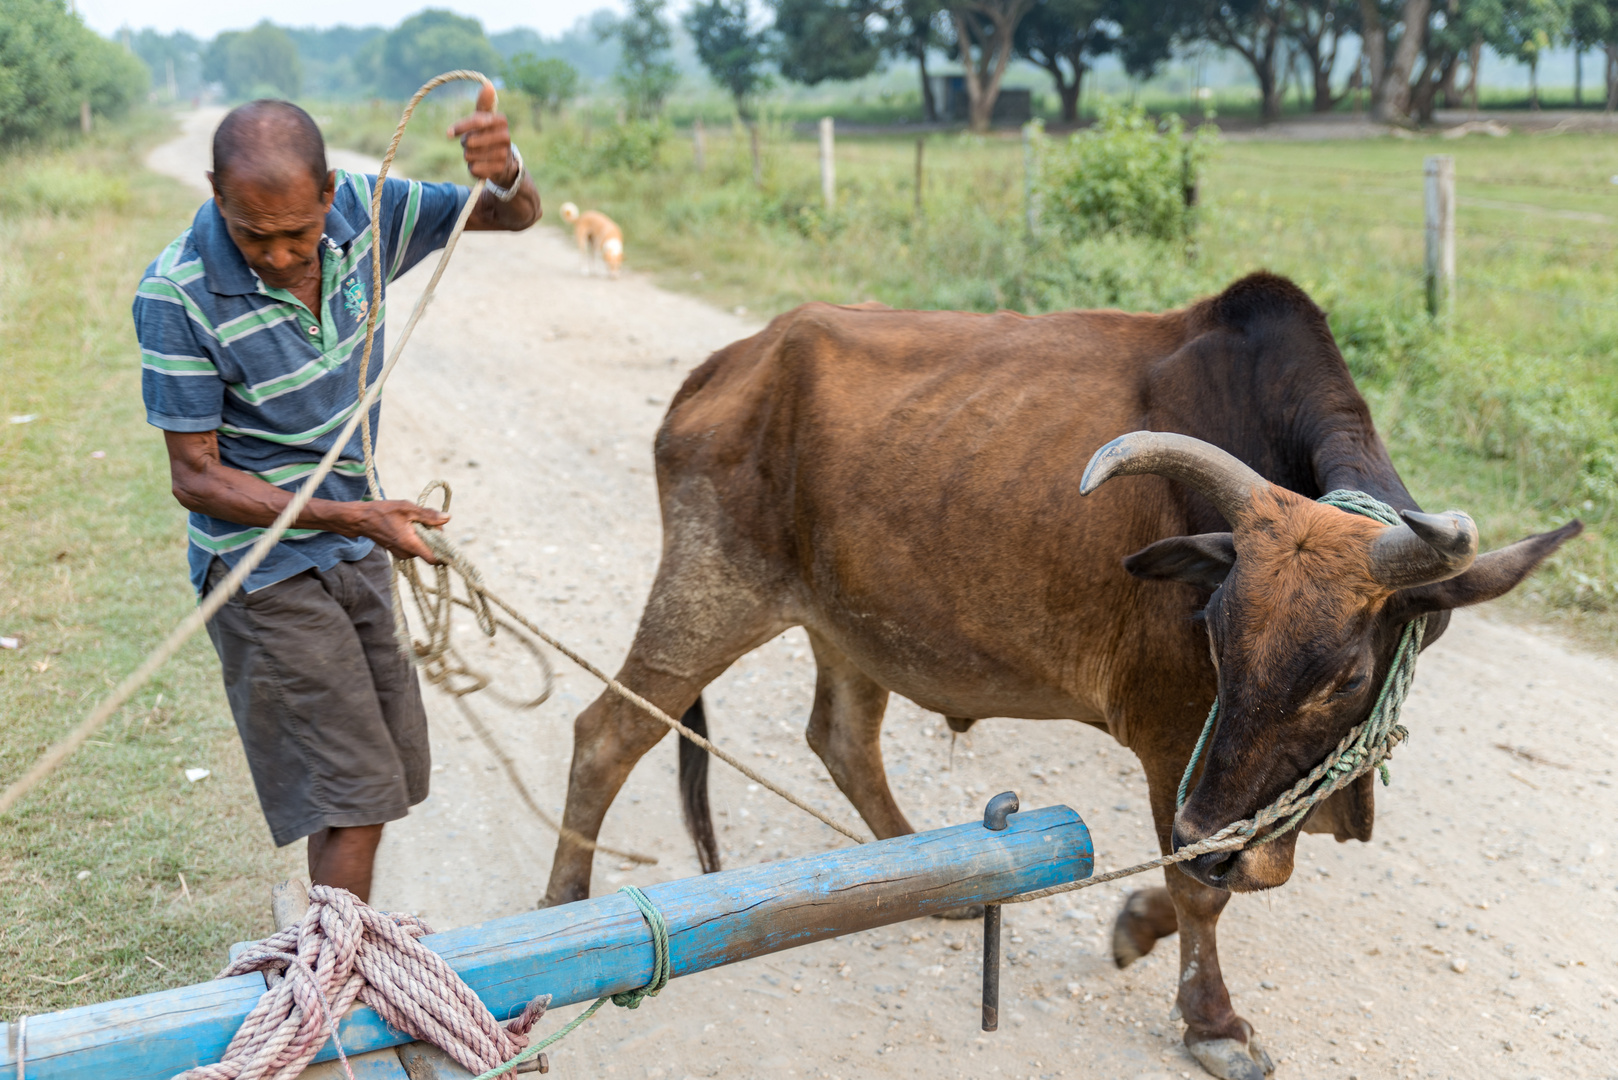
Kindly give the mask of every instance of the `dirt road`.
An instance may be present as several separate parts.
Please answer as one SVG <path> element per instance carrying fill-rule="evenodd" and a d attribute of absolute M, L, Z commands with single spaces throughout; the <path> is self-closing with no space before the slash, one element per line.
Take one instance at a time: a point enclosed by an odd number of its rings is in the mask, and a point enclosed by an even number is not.
<path fill-rule="evenodd" d="M 1572 650 L 1553 637 L 1464 612 L 1424 658 L 1406 714 L 1413 741 L 1398 753 L 1369 846 L 1302 837 L 1294 881 L 1270 894 L 1236 897 L 1222 920 L 1222 963 L 1238 1008 L 1258 1029 L 1285 1077 L 1618 1077 L 1618 775 L 1618 664 Z M 479 562 L 489 583 L 610 671 L 623 657 L 656 565 L 659 539 L 650 439 L 682 376 L 712 349 L 753 330 L 757 323 L 660 290 L 632 269 L 618 282 L 579 276 L 571 246 L 548 224 L 521 235 L 467 235 L 386 396 L 381 473 L 392 494 L 408 496 L 438 475 L 455 485 L 453 534 Z M 1174 942 L 1122 973 L 1109 960 L 1109 927 L 1126 889 L 1105 887 L 1010 911 L 1000 1033 L 978 1032 L 976 924 L 927 921 L 841 939 L 681 980 L 635 1012 L 607 1009 L 552 1055 L 559 1075 L 649 1078 L 960 1076 L 1142 1078 L 1200 1076 L 1169 1016 L 1176 971 Z M 940 719 L 895 698 L 884 745 L 899 800 L 919 828 L 976 819 L 988 794 L 1016 788 L 1026 806 L 1067 803 L 1091 826 L 1102 870 L 1153 855 L 1142 774 L 1132 755 L 1080 725 L 989 719 L 953 744 Z M 525 813 L 451 704 L 433 694 L 434 794 L 386 835 L 374 901 L 451 927 L 533 908 L 547 877 L 554 838 Z M 790 632 L 741 661 L 707 691 L 712 734 L 798 790 L 844 804 L 803 738 L 814 674 L 802 632 Z M 595 892 L 697 873 L 676 805 L 674 745 L 666 739 L 637 769 L 606 822 L 604 842 L 659 854 L 661 865 L 635 870 L 598 857 Z M 835 834 L 715 764 L 714 803 L 729 866 L 835 847 Z M 529 715 L 483 707 L 544 802 L 560 810 L 575 714 L 598 693 L 593 679 L 564 665 L 556 697 Z M 201 174 L 209 116 L 152 162 L 169 173 Z M 490 658 L 519 683 L 535 673 L 509 650 Z M 420 270 L 394 291 L 394 311 L 405 311 L 426 275 Z M 571 193 L 544 192 L 552 209 Z"/>

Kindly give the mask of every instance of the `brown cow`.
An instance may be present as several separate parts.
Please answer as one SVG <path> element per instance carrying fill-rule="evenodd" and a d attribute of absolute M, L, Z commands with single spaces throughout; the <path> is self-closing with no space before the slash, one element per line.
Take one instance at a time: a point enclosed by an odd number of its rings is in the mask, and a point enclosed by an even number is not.
<path fill-rule="evenodd" d="M 1478 558 L 1475 527 L 1464 514 L 1422 515 L 1394 469 L 1319 309 L 1288 280 L 1258 273 L 1187 309 L 1158 315 L 1079 311 L 1039 317 L 804 306 L 715 354 L 688 378 L 658 433 L 656 455 L 665 536 L 661 566 L 620 679 L 669 711 L 701 725 L 700 690 L 742 655 L 793 625 L 807 628 L 819 670 L 807 740 L 877 837 L 912 831 L 886 783 L 878 736 L 890 691 L 945 715 L 958 730 L 985 716 L 1078 720 L 1105 729 L 1142 760 L 1162 850 L 1193 841 L 1264 806 L 1314 766 L 1371 707 L 1405 624 L 1424 617 L 1427 642 L 1443 631 L 1449 609 L 1501 596 L 1580 528 L 1578 522 Z M 1296 832 L 1254 850 L 1214 854 L 1165 871 L 1165 886 L 1132 895 L 1116 925 L 1114 955 L 1121 967 L 1179 930 L 1182 971 L 1177 1000 L 1189 1048 L 1215 1076 L 1257 1080 L 1274 1067 L 1228 999 L 1215 950 L 1215 923 L 1231 892 L 1277 887 L 1290 877 Z M 606 693 L 578 716 L 565 822 L 592 839 L 632 765 L 666 733 L 663 727 Z M 1318 809 L 1310 828 L 1368 841 L 1375 807 L 1368 775 Z M 705 757 L 681 744 L 684 803 L 705 870 L 719 866 L 705 795 Z M 560 842 L 546 895 L 553 904 L 587 895 L 591 853 Z M 1396 528 L 1313 501 L 1334 488 L 1362 489 L 1406 513 Z M 1222 710 L 1199 783 L 1177 816 L 1175 790 L 1215 693 Z"/>

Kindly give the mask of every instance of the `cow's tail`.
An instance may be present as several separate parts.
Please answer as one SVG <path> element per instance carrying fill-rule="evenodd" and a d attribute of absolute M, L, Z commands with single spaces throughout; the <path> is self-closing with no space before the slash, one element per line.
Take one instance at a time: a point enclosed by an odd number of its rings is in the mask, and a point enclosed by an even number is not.
<path fill-rule="evenodd" d="M 703 874 L 720 871 L 720 856 L 711 816 L 708 789 L 709 754 L 706 750 L 682 736 L 679 740 L 678 771 L 683 816 L 689 833 L 694 843 Z M 707 737 L 706 714 L 700 695 L 682 717 L 682 723 L 697 734 Z"/>

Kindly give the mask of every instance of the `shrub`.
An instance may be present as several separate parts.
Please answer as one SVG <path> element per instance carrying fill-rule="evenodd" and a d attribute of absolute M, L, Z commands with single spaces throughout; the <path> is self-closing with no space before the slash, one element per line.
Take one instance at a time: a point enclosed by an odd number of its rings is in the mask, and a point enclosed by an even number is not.
<path fill-rule="evenodd" d="M 89 101 L 93 112 L 107 117 L 121 114 L 144 93 L 150 80 L 145 67 L 133 54 L 93 33 L 75 16 L 68 13 L 61 0 L 0 0 L 0 145 L 36 138 L 77 125 L 81 101 Z"/>
<path fill-rule="evenodd" d="M 662 147 L 668 136 L 668 126 L 660 120 L 630 119 L 612 126 L 603 133 L 594 154 L 596 167 L 603 171 L 623 170 L 633 172 L 645 172 L 656 168 L 660 161 Z"/>
<path fill-rule="evenodd" d="M 1105 105 L 1095 127 L 1040 149 L 1036 184 L 1041 225 L 1061 239 L 1071 240 L 1103 234 L 1141 235 L 1164 242 L 1189 238 L 1194 222 L 1194 204 L 1201 166 L 1215 137 L 1206 125 L 1187 139 L 1182 119 L 1171 113 L 1155 126 L 1140 105 L 1125 109 Z"/>

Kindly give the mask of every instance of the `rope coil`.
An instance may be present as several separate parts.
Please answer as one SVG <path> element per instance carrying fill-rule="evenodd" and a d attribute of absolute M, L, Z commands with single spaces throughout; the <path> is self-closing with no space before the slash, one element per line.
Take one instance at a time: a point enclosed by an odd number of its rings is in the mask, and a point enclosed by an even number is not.
<path fill-rule="evenodd" d="M 416 916 L 378 911 L 343 889 L 317 885 L 309 890 L 310 905 L 301 922 L 249 947 L 216 977 L 227 978 L 252 972 L 282 971 L 285 977 L 263 995 L 244 1020 L 219 1063 L 196 1067 L 178 1075 L 174 1080 L 294 1080 L 330 1037 L 351 1079 L 346 1054 L 337 1035 L 336 1023 L 357 1000 L 371 1007 L 389 1027 L 436 1044 L 467 1069 L 479 1072 L 519 1054 L 528 1044 L 527 1033 L 543 1015 L 551 998 L 546 994 L 531 1001 L 516 1018 L 502 1026 L 445 960 L 417 940 L 433 931 Z"/>

